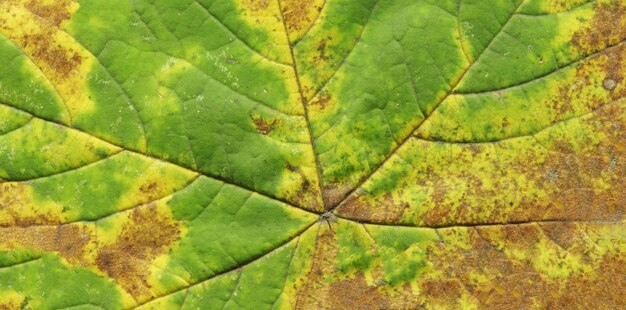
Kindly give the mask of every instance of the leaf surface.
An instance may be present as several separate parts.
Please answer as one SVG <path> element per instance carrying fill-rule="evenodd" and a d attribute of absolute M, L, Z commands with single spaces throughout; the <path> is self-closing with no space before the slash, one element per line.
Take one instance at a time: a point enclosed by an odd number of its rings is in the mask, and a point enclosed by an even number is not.
<path fill-rule="evenodd" d="M 457 0 L 311 0 L 186 0 L 86 1 L 7 0 L 0 2 L 0 307 L 43 309 L 330 308 L 518 308 L 619 307 L 625 303 L 626 238 L 624 234 L 626 206 L 626 82 L 624 78 L 626 49 L 626 5 L 623 1 Z"/>

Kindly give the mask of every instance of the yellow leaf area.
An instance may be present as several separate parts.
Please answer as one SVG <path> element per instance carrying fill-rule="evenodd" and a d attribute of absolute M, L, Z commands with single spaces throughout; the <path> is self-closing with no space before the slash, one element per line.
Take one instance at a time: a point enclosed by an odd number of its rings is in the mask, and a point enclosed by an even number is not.
<path fill-rule="evenodd" d="M 616 0 L 442 0 L 109 0 L 0 0 L 0 309 L 610 309 L 626 306 L 626 105 L 626 1 Z"/>

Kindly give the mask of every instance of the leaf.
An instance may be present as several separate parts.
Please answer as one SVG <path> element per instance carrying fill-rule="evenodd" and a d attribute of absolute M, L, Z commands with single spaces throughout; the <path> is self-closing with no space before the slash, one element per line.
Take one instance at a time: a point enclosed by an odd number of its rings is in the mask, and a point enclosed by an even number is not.
<path fill-rule="evenodd" d="M 514 308 L 619 308 L 625 303 L 626 243 L 625 227 L 626 89 L 626 5 L 625 1 L 455 0 L 311 0 L 182 0 L 90 1 L 6 0 L 0 2 L 0 308 L 58 309 L 63 308 L 145 309 L 220 308 Z"/>

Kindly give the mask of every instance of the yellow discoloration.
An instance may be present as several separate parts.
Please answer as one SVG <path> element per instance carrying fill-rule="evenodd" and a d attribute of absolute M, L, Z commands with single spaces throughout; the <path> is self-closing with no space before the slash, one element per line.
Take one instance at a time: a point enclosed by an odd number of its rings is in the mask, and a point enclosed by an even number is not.
<path fill-rule="evenodd" d="M 626 81 L 623 76 L 626 71 L 626 44 L 622 43 L 612 48 L 556 72 L 544 78 L 505 90 L 473 95 L 452 95 L 442 102 L 441 106 L 416 132 L 416 136 L 428 139 L 451 141 L 488 141 L 533 133 L 554 123 L 589 113 L 606 104 L 626 96 Z M 475 118 L 468 118 L 466 113 L 471 113 Z M 502 103 L 506 103 L 506 107 L 502 109 Z"/>
<path fill-rule="evenodd" d="M 34 194 L 31 186 L 24 183 L 0 183 L 0 227 L 40 225 L 53 225 L 62 223 L 68 220 L 67 216 L 63 210 L 63 206 L 55 203 L 51 201 L 47 202 L 34 202 L 33 199 Z"/>
<path fill-rule="evenodd" d="M 609 224 L 559 223 L 447 228 L 438 230 L 439 239 L 413 245 L 427 254 L 427 261 L 422 273 L 408 284 L 393 291 L 393 295 L 385 283 L 378 281 L 366 281 L 367 276 L 360 270 L 346 277 L 341 269 L 334 268 L 340 259 L 341 248 L 336 234 L 322 225 L 318 236 L 316 250 L 310 254 L 312 261 L 308 266 L 308 282 L 299 287 L 296 308 L 321 307 L 344 305 L 352 307 L 415 308 L 422 306 L 434 309 L 467 308 L 498 308 L 514 305 L 532 308 L 561 308 L 568 305 L 593 283 L 594 287 L 608 286 L 606 290 L 593 290 L 593 298 L 581 304 L 601 302 L 608 307 L 619 305 L 625 300 L 620 291 L 626 287 L 626 281 L 612 280 L 615 274 L 622 274 L 626 267 L 622 257 L 624 251 L 615 249 L 624 245 L 623 222 Z M 351 229 L 356 233 L 359 229 L 358 225 L 339 221 L 335 226 L 337 230 Z M 606 242 L 616 243 L 611 252 L 601 248 Z M 374 235 L 383 232 L 376 226 L 368 226 Z M 372 254 L 381 245 L 372 243 Z M 372 274 L 376 279 L 380 271 L 375 268 Z M 398 237 L 382 234 L 383 239 Z M 577 305 L 582 302 L 576 298 Z"/>
<path fill-rule="evenodd" d="M 332 27 L 324 31 L 320 38 L 311 39 L 313 43 L 309 43 L 312 48 L 306 50 L 302 49 L 298 49 L 296 55 L 297 59 L 308 59 L 308 65 L 313 66 L 316 70 L 309 70 L 305 72 L 300 72 L 299 76 L 302 87 L 302 93 L 305 100 L 311 109 L 315 109 L 324 110 L 332 96 L 328 94 L 335 94 L 340 87 L 337 85 L 330 84 L 335 80 L 340 81 L 345 78 L 345 72 L 341 65 L 344 60 L 333 54 L 333 49 L 337 49 L 341 45 L 341 41 L 346 35 L 337 27 Z M 358 41 L 355 41 L 351 48 L 355 48 Z M 317 18 L 325 18 L 321 16 Z M 329 86 L 328 90 L 325 86 Z"/>
<path fill-rule="evenodd" d="M 91 70 L 92 66 L 97 63 L 97 59 L 70 36 L 58 27 L 59 21 L 52 21 L 36 14 L 37 10 L 32 11 L 26 4 L 18 4 L 12 1 L 5 1 L 0 4 L 0 31 L 24 51 L 27 56 L 36 64 L 55 87 L 65 104 L 71 119 L 75 119 L 82 115 L 86 115 L 93 111 L 95 105 L 90 96 L 87 86 L 87 75 Z M 58 19 L 58 16 L 68 16 L 78 7 L 71 5 L 68 11 L 61 11 L 48 14 Z"/>
<path fill-rule="evenodd" d="M 43 160 L 48 160 L 52 167 L 60 166 L 79 167 L 89 163 L 99 161 L 103 156 L 115 154 L 120 151 L 120 148 L 81 132 L 38 119 L 34 119 L 21 128 L 1 137 L 0 135 L 0 141 L 5 149 L 14 153 L 16 149 L 21 151 L 31 152 Z M 5 176 L 9 179 L 9 172 L 0 167 L 0 175 Z M 15 158 L 15 160 L 24 160 L 21 158 Z"/>
<path fill-rule="evenodd" d="M 287 164 L 286 168 L 283 172 L 280 185 L 277 192 L 280 197 L 289 197 L 289 200 L 294 201 L 295 203 L 315 212 L 322 212 L 323 208 L 319 186 L 318 176 L 316 167 L 309 164 L 315 162 L 312 151 L 298 150 L 298 156 L 293 160 L 297 160 L 292 164 Z"/>
<path fill-rule="evenodd" d="M 424 275 L 425 280 L 435 276 L 436 281 L 447 281 L 451 277 L 458 279 L 475 304 L 484 307 L 499 307 L 507 305 L 516 305 L 534 308 L 560 308 L 571 303 L 578 293 L 588 289 L 587 285 L 593 282 L 596 288 L 605 285 L 615 286 L 605 290 L 594 290 L 594 297 L 587 302 L 602 301 L 607 307 L 621 303 L 623 298 L 614 294 L 616 287 L 623 287 L 626 283 L 622 281 L 614 282 L 605 273 L 623 270 L 624 266 L 618 253 L 602 254 L 597 259 L 589 260 L 588 257 L 598 254 L 603 250 L 596 244 L 610 240 L 623 244 L 623 239 L 612 239 L 607 235 L 602 235 L 603 230 L 618 231 L 623 223 L 600 225 L 554 223 L 535 225 L 517 225 L 471 228 L 457 228 L 453 230 L 465 230 L 470 238 L 460 242 L 465 245 L 461 248 L 448 241 L 454 241 L 448 235 L 442 234 L 445 247 L 432 248 L 430 258 L 433 263 L 432 272 L 438 271 L 439 275 L 428 273 Z M 456 304 L 461 298 L 451 292 L 445 292 L 440 298 L 446 305 Z M 560 240 L 550 240 L 549 234 L 560 236 Z M 530 300 L 524 296 L 534 296 Z M 582 302 L 576 299 L 577 305 Z M 569 238 L 569 243 L 564 241 Z"/>
<path fill-rule="evenodd" d="M 119 177 L 124 179 L 124 173 L 133 175 L 132 182 L 132 187 L 119 200 L 119 204 L 116 206 L 117 210 L 124 210 L 168 196 L 183 188 L 198 176 L 198 174 L 188 170 L 184 170 L 170 164 L 149 159 L 142 158 L 147 165 L 147 167 L 133 171 L 133 168 L 128 168 L 127 171 L 121 171 Z"/>
<path fill-rule="evenodd" d="M 21 294 L 14 290 L 9 291 L 3 292 L 0 293 L 0 310 L 10 310 L 21 309 L 21 306 L 27 297 Z"/>
<path fill-rule="evenodd" d="M 280 15 L 280 11 L 278 1 L 272 0 L 238 0 L 241 11 L 240 15 L 244 23 L 254 29 L 262 29 L 264 34 L 268 35 L 267 43 L 260 52 L 267 57 L 284 64 L 291 64 L 292 62 L 290 51 L 290 45 Z"/>
<path fill-rule="evenodd" d="M 325 4 L 325 0 L 314 0 L 310 1 L 292 0 L 280 0 L 281 4 L 282 13 L 287 29 L 291 43 L 299 40 L 307 33 L 310 28 L 314 26 L 314 23 L 320 14 Z"/>
<path fill-rule="evenodd" d="M 299 288 L 303 286 L 308 281 L 307 277 L 307 272 L 311 269 L 314 262 L 310 257 L 310 256 L 315 250 L 317 242 L 317 228 L 313 227 L 305 231 L 299 238 L 292 242 L 296 244 L 296 248 L 294 249 L 293 258 L 291 262 L 291 266 L 289 273 L 283 292 L 276 303 L 278 309 L 287 308 L 294 308 L 298 300 Z"/>
<path fill-rule="evenodd" d="M 114 210 L 121 211 L 157 200 L 168 196 L 184 187 L 198 176 L 197 173 L 181 169 L 170 164 L 143 158 L 143 166 L 128 167 L 124 170 L 111 172 L 108 177 L 129 185 L 116 202 L 110 202 Z M 77 208 L 66 209 L 63 201 L 58 201 L 58 197 L 36 198 L 32 184 L 27 182 L 0 183 L 0 226 L 23 226 L 47 224 L 60 224 L 82 218 L 81 210 Z M 120 160 L 129 160 L 136 155 L 126 153 L 117 155 Z M 81 184 L 66 183 L 59 185 L 60 189 L 66 186 L 77 186 Z M 80 187 L 75 188 L 80 191 Z"/>
<path fill-rule="evenodd" d="M 525 8 L 532 7 L 538 9 L 540 14 L 554 14 L 568 11 L 584 5 L 596 1 L 590 0 L 532 0 L 528 1 L 525 1 L 524 5 L 521 9 L 523 12 Z"/>
<path fill-rule="evenodd" d="M 338 209 L 339 214 L 350 218 L 376 222 L 393 223 L 413 223 L 423 225 L 444 225 L 454 223 L 501 223 L 544 219 L 601 220 L 621 219 L 625 217 L 624 196 L 616 194 L 624 191 L 623 182 L 620 178 L 624 166 L 619 163 L 619 158 L 624 157 L 624 136 L 619 134 L 619 128 L 626 126 L 626 101 L 621 100 L 609 104 L 592 114 L 554 126 L 533 136 L 507 140 L 492 144 L 458 144 L 438 143 L 416 140 L 412 141 L 389 162 L 389 168 L 385 168 L 363 187 L 367 193 L 353 197 Z M 387 182 L 391 186 L 389 194 L 376 193 L 378 187 L 384 187 Z M 400 171 L 402 178 L 390 179 L 387 175 L 397 176 Z"/>

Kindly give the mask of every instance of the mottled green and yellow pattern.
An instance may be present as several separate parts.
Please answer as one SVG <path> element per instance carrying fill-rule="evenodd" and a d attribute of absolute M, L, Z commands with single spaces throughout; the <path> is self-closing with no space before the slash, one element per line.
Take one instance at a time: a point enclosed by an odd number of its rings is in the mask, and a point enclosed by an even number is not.
<path fill-rule="evenodd" d="M 619 309 L 626 305 L 626 110 L 626 0 L 0 0 L 0 309 Z"/>

